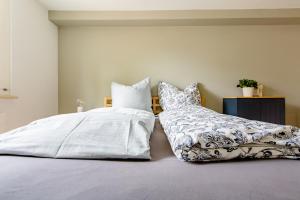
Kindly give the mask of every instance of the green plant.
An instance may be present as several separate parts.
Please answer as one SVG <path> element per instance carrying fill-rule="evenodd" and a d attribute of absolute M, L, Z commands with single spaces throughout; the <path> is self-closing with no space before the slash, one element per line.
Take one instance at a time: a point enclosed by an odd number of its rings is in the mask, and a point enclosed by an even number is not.
<path fill-rule="evenodd" d="M 245 79 L 241 79 L 243 80 L 239 80 L 239 84 L 236 86 L 241 88 L 248 87 L 252 87 L 257 88 L 258 84 L 257 81 L 253 80 Z"/>

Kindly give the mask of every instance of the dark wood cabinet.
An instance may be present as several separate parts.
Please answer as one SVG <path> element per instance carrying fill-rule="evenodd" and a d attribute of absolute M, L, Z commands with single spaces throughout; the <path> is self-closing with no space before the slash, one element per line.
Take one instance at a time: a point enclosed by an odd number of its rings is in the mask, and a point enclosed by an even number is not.
<path fill-rule="evenodd" d="M 232 115 L 249 119 L 273 123 L 278 124 L 285 124 L 285 97 L 229 97 L 227 98 L 223 98 L 223 113 L 226 114 Z"/>

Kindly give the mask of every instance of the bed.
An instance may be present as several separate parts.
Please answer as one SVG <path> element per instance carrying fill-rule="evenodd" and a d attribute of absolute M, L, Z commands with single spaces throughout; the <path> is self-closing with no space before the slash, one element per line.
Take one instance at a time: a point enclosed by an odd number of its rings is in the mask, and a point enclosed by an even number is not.
<path fill-rule="evenodd" d="M 191 200 L 208 199 L 217 199 L 222 200 L 229 199 L 284 200 L 282 199 L 299 200 L 300 176 L 299 172 L 300 162 L 293 160 L 263 160 L 238 162 L 234 161 L 200 164 L 181 162 L 175 157 L 160 124 L 156 121 L 155 130 L 151 139 L 151 161 L 120 161 L 98 160 L 56 159 L 10 156 L 0 156 L 0 199 L 11 200 L 64 200 L 68 199 L 73 200 L 97 200 L 101 199 L 110 200 L 139 200 L 143 199 L 152 200 L 162 199 L 167 200 L 174 200 L 187 199 Z"/>
<path fill-rule="evenodd" d="M 203 163 L 191 163 L 179 161 L 173 153 L 168 140 L 158 119 L 156 117 L 154 131 L 151 136 L 150 145 L 152 161 L 138 160 L 92 160 L 70 159 L 59 159 L 13 156 L 4 155 L 0 156 L 0 199 L 11 200 L 67 200 L 65 199 L 80 200 L 84 199 L 91 200 L 95 199 L 116 200 L 120 199 L 129 200 L 155 200 L 160 199 L 169 200 L 176 200 L 187 199 L 191 200 L 208 199 L 230 200 L 235 199 L 278 200 L 286 199 L 293 200 L 300 200 L 300 176 L 299 172 L 300 162 L 295 160 L 251 160 Z M 159 114 L 158 97 L 153 97 L 153 104 Z M 106 106 L 110 106 L 111 100 L 108 96 L 105 101 Z"/>

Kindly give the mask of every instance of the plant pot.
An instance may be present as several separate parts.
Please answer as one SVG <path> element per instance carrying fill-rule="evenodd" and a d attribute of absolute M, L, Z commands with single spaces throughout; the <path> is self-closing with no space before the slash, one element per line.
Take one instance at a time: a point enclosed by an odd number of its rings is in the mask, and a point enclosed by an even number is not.
<path fill-rule="evenodd" d="M 246 97 L 253 97 L 254 93 L 254 87 L 246 87 L 242 88 L 243 92 L 243 96 Z"/>

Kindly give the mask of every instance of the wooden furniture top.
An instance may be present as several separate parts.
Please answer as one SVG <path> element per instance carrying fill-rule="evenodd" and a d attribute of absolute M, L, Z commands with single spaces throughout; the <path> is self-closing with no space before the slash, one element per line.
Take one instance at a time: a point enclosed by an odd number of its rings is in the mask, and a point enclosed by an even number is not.
<path fill-rule="evenodd" d="M 18 97 L 17 96 L 9 95 L 0 95 L 0 99 L 17 99 Z"/>
<path fill-rule="evenodd" d="M 154 114 L 158 114 L 163 111 L 159 103 L 159 97 L 157 96 L 153 96 L 152 99 L 152 109 Z M 112 107 L 112 98 L 110 97 L 104 97 L 104 107 Z M 203 96 L 201 96 L 201 105 L 205 107 L 206 103 L 206 98 Z"/>
<path fill-rule="evenodd" d="M 282 98 L 286 98 L 282 96 L 267 96 L 257 97 L 259 96 L 251 97 L 236 96 L 231 96 L 233 97 L 222 97 L 225 99 L 244 99 L 248 98 L 259 99 L 273 99 Z"/>

